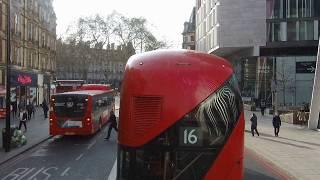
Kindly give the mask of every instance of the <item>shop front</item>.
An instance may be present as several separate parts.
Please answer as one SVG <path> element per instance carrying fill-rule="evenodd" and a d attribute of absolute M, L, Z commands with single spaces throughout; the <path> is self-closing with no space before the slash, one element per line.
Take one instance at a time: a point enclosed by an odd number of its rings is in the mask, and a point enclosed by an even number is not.
<path fill-rule="evenodd" d="M 50 94 L 51 86 L 50 84 L 51 80 L 51 76 L 49 75 L 44 75 L 43 82 L 43 92 L 44 90 L 43 95 L 44 99 L 48 102 L 49 98 L 50 100 L 50 96 L 51 92 Z"/>
<path fill-rule="evenodd" d="M 37 74 L 21 71 L 16 70 L 12 70 L 10 75 L 10 79 L 11 87 L 10 86 L 11 92 L 11 101 L 21 105 L 25 107 L 28 103 L 32 103 L 36 104 L 37 100 L 37 87 L 38 81 Z"/>

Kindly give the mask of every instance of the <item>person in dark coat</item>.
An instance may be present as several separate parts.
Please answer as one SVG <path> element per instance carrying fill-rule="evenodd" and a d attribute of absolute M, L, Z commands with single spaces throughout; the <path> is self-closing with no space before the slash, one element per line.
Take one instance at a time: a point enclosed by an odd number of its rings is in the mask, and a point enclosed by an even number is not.
<path fill-rule="evenodd" d="M 253 137 L 254 135 L 254 130 L 256 132 L 259 137 L 259 133 L 257 129 L 257 115 L 256 117 L 255 113 L 253 113 L 251 119 L 250 117 L 251 125 L 251 132 Z"/>
<path fill-rule="evenodd" d="M 21 130 L 22 123 L 24 125 L 25 129 L 26 132 L 27 130 L 26 122 L 28 117 L 27 118 L 27 114 L 26 110 L 23 110 L 20 112 L 19 119 L 20 117 L 19 130 Z"/>
<path fill-rule="evenodd" d="M 260 104 L 260 107 L 262 116 L 264 116 L 264 113 L 266 108 L 266 104 L 264 100 L 262 100 Z"/>
<path fill-rule="evenodd" d="M 17 107 L 18 109 L 17 105 L 17 101 L 13 101 L 15 102 L 12 102 L 12 109 L 13 117 L 16 117 L 17 113 Z"/>
<path fill-rule="evenodd" d="M 36 109 L 33 103 L 32 104 L 32 116 L 35 117 Z"/>
<path fill-rule="evenodd" d="M 278 114 L 277 112 L 273 118 L 273 124 L 275 136 L 278 137 L 279 132 L 281 124 L 281 120 Z"/>
<path fill-rule="evenodd" d="M 45 99 L 44 98 L 42 105 L 43 110 L 44 114 L 44 118 L 48 118 L 48 114 L 47 114 L 49 109 Z"/>
<path fill-rule="evenodd" d="M 19 114 L 23 111 L 24 107 L 23 102 L 21 100 L 18 105 L 19 113 Z"/>
<path fill-rule="evenodd" d="M 108 140 L 109 140 L 112 128 L 116 129 L 114 130 L 118 132 L 116 117 L 113 110 L 112 112 L 111 110 L 110 115 L 108 122 L 109 123 L 110 123 L 107 136 L 107 137 L 103 139 Z"/>
<path fill-rule="evenodd" d="M 32 106 L 31 101 L 27 106 L 27 110 L 28 120 L 31 120 L 32 111 L 33 107 L 32 108 L 33 104 Z"/>

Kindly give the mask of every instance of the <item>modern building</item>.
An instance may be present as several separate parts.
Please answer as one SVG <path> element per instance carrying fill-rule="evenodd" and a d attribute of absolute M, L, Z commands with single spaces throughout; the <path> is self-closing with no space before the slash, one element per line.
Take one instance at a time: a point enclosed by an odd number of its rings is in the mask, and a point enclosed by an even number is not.
<path fill-rule="evenodd" d="M 192 10 L 192 12 L 188 22 L 184 22 L 184 29 L 182 35 L 183 35 L 183 39 L 182 48 L 185 49 L 195 50 L 195 16 L 195 6 Z"/>
<path fill-rule="evenodd" d="M 125 66 L 129 57 L 135 54 L 135 50 L 131 44 L 119 46 L 118 45 L 116 49 L 114 45 L 115 44 L 107 45 L 105 49 L 101 48 L 90 48 L 90 44 L 68 44 L 58 41 L 57 48 L 58 57 L 57 58 L 57 64 L 56 79 L 75 80 L 84 80 L 88 83 L 102 83 L 111 84 L 116 87 L 120 87 Z"/>
<path fill-rule="evenodd" d="M 26 103 L 32 102 L 36 104 L 42 103 L 43 99 L 48 99 L 50 92 L 50 83 L 52 74 L 55 70 L 55 65 L 56 53 L 55 49 L 56 37 L 56 16 L 52 4 L 52 0 L 10 0 L 11 21 L 11 27 L 10 31 L 11 35 L 11 72 L 10 76 L 11 82 L 11 101 L 14 101 Z M 7 30 L 7 12 L 8 0 L 0 0 L 0 15 L 1 19 L 0 24 L 0 87 L 4 89 L 6 73 L 5 64 L 7 56 L 6 51 L 6 45 L 7 38 L 6 34 Z"/>
<path fill-rule="evenodd" d="M 265 99 L 269 105 L 277 103 L 278 105 L 289 106 L 296 106 L 310 102 L 312 89 L 317 48 L 317 41 L 319 37 L 320 28 L 319 24 L 320 16 L 320 1 L 316 0 L 196 0 L 196 50 L 199 50 L 227 58 L 233 63 L 240 85 L 241 91 L 243 96 L 255 98 L 258 102 Z"/>
<path fill-rule="evenodd" d="M 319 39 L 318 51 L 316 65 L 315 75 L 313 87 L 311 104 L 310 109 L 310 113 L 308 123 L 308 128 L 311 129 L 316 129 L 320 130 L 320 108 L 319 110 L 320 102 L 320 41 Z"/>

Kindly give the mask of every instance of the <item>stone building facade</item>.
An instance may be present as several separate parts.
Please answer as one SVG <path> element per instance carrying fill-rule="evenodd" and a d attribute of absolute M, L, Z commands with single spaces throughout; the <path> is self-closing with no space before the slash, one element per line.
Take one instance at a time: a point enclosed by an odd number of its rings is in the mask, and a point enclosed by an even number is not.
<path fill-rule="evenodd" d="M 130 56 L 135 55 L 135 50 L 131 44 L 119 46 L 115 48 L 114 44 L 108 45 L 105 49 L 101 48 L 91 48 L 87 43 L 69 44 L 63 43 L 60 41 L 58 41 L 57 48 L 57 64 L 56 79 L 61 80 L 85 80 L 86 83 L 98 83 L 111 84 L 115 87 L 120 87 L 122 78 L 126 63 Z"/>
<path fill-rule="evenodd" d="M 182 48 L 185 49 L 195 50 L 195 24 L 196 26 L 195 17 L 196 17 L 195 12 L 195 7 L 194 7 L 191 14 L 188 22 L 184 22 L 184 29 L 182 35 L 183 35 L 183 39 Z"/>
<path fill-rule="evenodd" d="M 11 72 L 10 76 L 11 82 L 11 101 L 14 101 L 26 103 L 32 102 L 39 105 L 44 99 L 48 99 L 50 94 L 50 83 L 52 74 L 55 70 L 56 48 L 56 17 L 51 0 L 2 0 L 0 3 L 0 14 L 1 20 L 0 27 L 0 85 L 3 89 L 5 85 L 5 66 L 7 54 L 6 53 L 6 44 L 7 38 L 6 34 L 7 30 L 7 10 L 8 2 L 10 2 L 10 16 L 11 50 Z"/>

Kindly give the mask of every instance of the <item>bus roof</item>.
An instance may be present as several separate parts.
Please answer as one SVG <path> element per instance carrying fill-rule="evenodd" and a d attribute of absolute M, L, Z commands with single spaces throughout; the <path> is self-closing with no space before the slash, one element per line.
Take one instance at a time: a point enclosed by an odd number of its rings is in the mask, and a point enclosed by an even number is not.
<path fill-rule="evenodd" d="M 53 82 L 86 82 L 83 80 L 56 80 Z"/>
<path fill-rule="evenodd" d="M 91 96 L 98 95 L 100 94 L 113 92 L 113 90 L 103 91 L 105 90 L 80 90 L 82 91 L 77 91 L 67 92 L 55 94 L 56 95 L 89 95 Z"/>
<path fill-rule="evenodd" d="M 102 90 L 104 91 L 111 90 L 111 85 L 109 84 L 84 84 L 78 89 L 83 90 Z"/>

